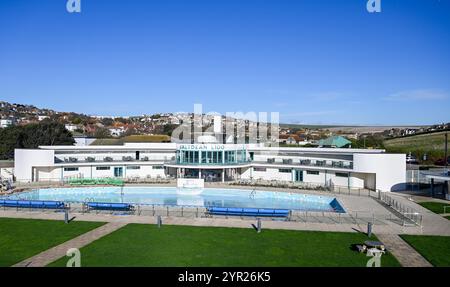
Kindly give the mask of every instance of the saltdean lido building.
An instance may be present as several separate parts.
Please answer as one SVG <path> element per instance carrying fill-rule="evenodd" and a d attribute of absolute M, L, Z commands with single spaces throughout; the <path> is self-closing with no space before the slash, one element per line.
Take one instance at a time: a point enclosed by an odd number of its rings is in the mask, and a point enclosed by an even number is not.
<path fill-rule="evenodd" d="M 150 179 L 155 178 L 198 178 L 207 181 L 225 182 L 239 180 L 273 180 L 289 182 L 301 182 L 313 185 L 352 187 L 386 191 L 394 191 L 402 188 L 406 181 L 406 163 L 405 154 L 392 154 L 376 149 L 267 147 L 262 144 L 188 144 L 166 143 L 126 143 L 120 146 L 41 146 L 37 149 L 15 149 L 15 180 L 20 182 L 61 181 L 73 178 L 102 178 L 106 177 Z"/>

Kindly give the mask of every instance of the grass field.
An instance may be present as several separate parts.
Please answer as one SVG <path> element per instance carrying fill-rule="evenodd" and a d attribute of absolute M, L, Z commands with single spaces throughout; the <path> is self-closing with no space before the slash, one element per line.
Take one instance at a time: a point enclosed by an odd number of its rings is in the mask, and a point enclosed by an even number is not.
<path fill-rule="evenodd" d="M 450 237 L 444 236 L 430 236 L 408 235 L 402 235 L 400 236 L 414 248 L 432 264 L 438 267 L 450 267 Z"/>
<path fill-rule="evenodd" d="M 30 257 L 82 234 L 102 225 L 104 223 L 88 222 L 73 222 L 66 224 L 62 221 L 40 220 L 18 219 L 0 218 L 0 266 L 10 266 Z"/>
<path fill-rule="evenodd" d="M 365 254 L 361 254 L 350 249 L 352 244 L 361 243 L 368 239 L 364 234 L 354 233 L 320 232 L 277 230 L 264 230 L 259 234 L 252 229 L 211 227 L 164 226 L 160 229 L 153 225 L 130 224 L 111 234 L 100 239 L 81 249 L 81 266 L 178 266 L 182 267 L 211 266 L 234 266 L 238 267 L 247 266 L 365 266 L 368 259 Z M 397 260 L 391 255 L 382 256 L 382 266 L 399 266 Z M 62 258 L 49 266 L 65 266 L 68 258 Z"/>
<path fill-rule="evenodd" d="M 446 210 L 448 214 L 449 212 L 450 214 L 450 203 L 432 202 L 419 202 L 418 204 L 425 208 L 426 208 L 431 211 L 438 214 L 444 213 L 444 208 L 445 206 L 449 206 Z"/>
<path fill-rule="evenodd" d="M 421 159 L 424 153 L 426 153 L 429 159 L 428 162 L 432 163 L 436 160 L 444 157 L 444 148 L 445 140 L 444 136 L 445 132 L 437 132 L 428 134 L 411 136 L 386 140 L 384 142 L 385 149 L 389 152 L 404 153 L 411 153 Z M 450 136 L 447 142 L 450 143 Z"/>

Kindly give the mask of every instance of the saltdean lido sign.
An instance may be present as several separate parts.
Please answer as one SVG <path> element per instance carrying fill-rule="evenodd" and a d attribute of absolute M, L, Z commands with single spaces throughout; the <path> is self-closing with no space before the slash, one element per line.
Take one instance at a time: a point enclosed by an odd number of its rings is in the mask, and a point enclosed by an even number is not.
<path fill-rule="evenodd" d="M 178 149 L 181 150 L 199 150 L 218 151 L 225 150 L 225 145 L 223 144 L 181 144 Z"/>

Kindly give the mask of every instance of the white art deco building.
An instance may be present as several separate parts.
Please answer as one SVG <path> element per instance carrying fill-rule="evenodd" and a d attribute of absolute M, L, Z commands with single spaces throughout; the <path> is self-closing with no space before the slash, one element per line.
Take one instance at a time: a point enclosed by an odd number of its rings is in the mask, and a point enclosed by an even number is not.
<path fill-rule="evenodd" d="M 334 148 L 296 148 L 266 147 L 261 144 L 187 144 L 165 143 L 127 143 L 121 146 L 42 146 L 37 149 L 16 149 L 14 173 L 16 181 L 24 182 L 45 181 L 60 181 L 75 177 L 88 178 L 114 177 L 121 178 L 202 178 L 206 181 L 231 181 L 241 179 L 257 179 L 299 182 L 321 185 L 330 185 L 354 188 L 378 189 L 384 191 L 394 191 L 403 188 L 406 178 L 406 162 L 404 154 L 388 154 L 384 150 L 368 149 Z"/>

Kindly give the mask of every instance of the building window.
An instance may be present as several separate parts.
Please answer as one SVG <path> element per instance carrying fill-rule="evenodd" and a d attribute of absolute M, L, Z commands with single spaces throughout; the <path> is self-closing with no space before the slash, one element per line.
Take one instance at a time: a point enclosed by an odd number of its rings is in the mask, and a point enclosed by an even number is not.
<path fill-rule="evenodd" d="M 224 157 L 225 163 L 236 163 L 236 156 L 235 151 L 225 151 L 225 153 Z"/>
<path fill-rule="evenodd" d="M 337 173 L 339 172 L 335 173 L 335 176 L 338 177 L 348 177 L 348 173 Z"/>
<path fill-rule="evenodd" d="M 100 166 L 95 168 L 97 169 L 95 170 L 110 170 L 110 167 L 106 166 Z"/>
<path fill-rule="evenodd" d="M 127 170 L 138 170 L 142 167 L 139 166 L 127 166 Z"/>
<path fill-rule="evenodd" d="M 315 171 L 307 170 L 307 174 L 310 175 L 319 175 L 319 171 Z"/>
<path fill-rule="evenodd" d="M 279 169 L 279 172 L 282 173 L 290 173 L 293 171 L 290 169 Z"/>
<path fill-rule="evenodd" d="M 267 169 L 262 167 L 254 167 L 254 171 L 259 172 L 266 172 Z"/>
<path fill-rule="evenodd" d="M 77 167 L 66 167 L 65 166 L 64 171 L 77 171 L 80 169 Z"/>
<path fill-rule="evenodd" d="M 152 169 L 164 169 L 164 167 L 162 166 L 153 166 Z"/>

